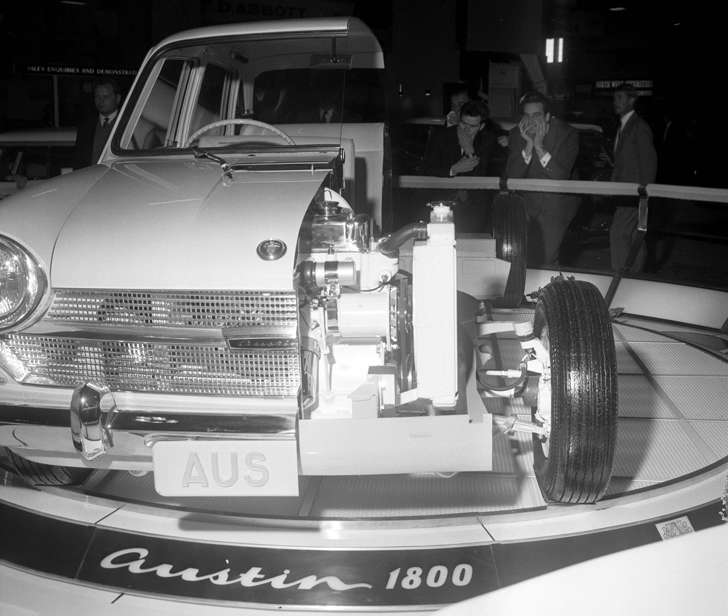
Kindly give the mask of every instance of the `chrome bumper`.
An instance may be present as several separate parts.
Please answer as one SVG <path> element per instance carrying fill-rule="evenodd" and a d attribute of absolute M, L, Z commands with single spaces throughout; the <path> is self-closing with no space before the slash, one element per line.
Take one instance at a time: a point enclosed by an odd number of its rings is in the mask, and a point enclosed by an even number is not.
<path fill-rule="evenodd" d="M 0 405 L 0 446 L 12 447 L 19 454 L 32 460 L 45 463 L 98 468 L 128 469 L 151 468 L 153 443 L 165 440 L 294 440 L 296 436 L 296 415 L 289 412 L 278 414 L 263 414 L 167 413 L 130 410 L 120 410 L 113 406 L 105 407 L 104 391 L 88 385 L 75 389 L 70 408 L 48 408 L 12 405 Z"/>

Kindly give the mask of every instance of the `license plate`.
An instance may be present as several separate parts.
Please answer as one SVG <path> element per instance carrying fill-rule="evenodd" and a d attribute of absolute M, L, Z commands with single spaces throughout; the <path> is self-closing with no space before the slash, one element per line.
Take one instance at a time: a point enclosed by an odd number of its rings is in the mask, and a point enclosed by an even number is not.
<path fill-rule="evenodd" d="M 298 496 L 298 465 L 296 441 L 292 439 L 284 441 L 160 441 L 153 446 L 153 458 L 155 489 L 161 496 Z"/>

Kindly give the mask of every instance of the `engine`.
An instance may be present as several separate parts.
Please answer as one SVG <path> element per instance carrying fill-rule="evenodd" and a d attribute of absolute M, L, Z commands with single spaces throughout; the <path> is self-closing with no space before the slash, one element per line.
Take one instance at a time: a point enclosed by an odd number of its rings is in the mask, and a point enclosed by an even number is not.
<path fill-rule="evenodd" d="M 299 330 L 304 381 L 302 405 L 304 418 L 367 418 L 419 412 L 423 407 L 412 403 L 423 398 L 438 406 L 453 406 L 457 385 L 455 318 L 455 262 L 452 223 L 443 210 L 431 224 L 417 223 L 379 240 L 372 237 L 372 224 L 369 216 L 356 214 L 340 194 L 325 187 L 314 199 L 303 221 L 298 242 L 296 283 L 299 300 Z"/>

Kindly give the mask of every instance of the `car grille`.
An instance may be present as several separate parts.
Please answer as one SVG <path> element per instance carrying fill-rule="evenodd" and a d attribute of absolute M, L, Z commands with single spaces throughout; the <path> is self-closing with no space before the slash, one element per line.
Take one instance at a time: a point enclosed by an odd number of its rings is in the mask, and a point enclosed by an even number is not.
<path fill-rule="evenodd" d="M 171 292 L 149 291 L 57 289 L 51 307 L 45 316 L 45 320 L 84 324 L 102 324 L 109 327 L 141 327 L 210 328 L 270 328 L 288 332 L 291 336 L 295 336 L 297 320 L 297 304 L 295 292 L 261 291 L 187 291 Z"/>
<path fill-rule="evenodd" d="M 9 334 L 0 338 L 0 361 L 20 382 L 74 387 L 89 381 L 119 391 L 196 394 L 250 397 L 291 397 L 297 395 L 301 383 L 299 350 L 297 340 L 297 297 L 293 291 L 177 291 L 56 289 L 51 307 L 42 322 L 78 325 L 77 331 L 67 333 Z M 182 329 L 199 331 L 193 336 L 186 335 Z M 140 334 L 130 340 L 129 329 Z M 220 329 L 229 340 L 229 344 L 220 337 Z M 175 328 L 168 335 L 161 328 Z M 212 335 L 203 331 L 218 330 Z"/>
<path fill-rule="evenodd" d="M 225 343 L 203 344 L 117 341 L 20 334 L 11 334 L 4 337 L 3 344 L 24 366 L 28 373 L 22 381 L 74 387 L 87 382 L 106 386 L 113 391 L 129 391 L 238 396 L 285 397 L 297 395 L 300 382 L 300 365 L 297 347 L 286 349 L 245 350 L 229 349 Z"/>

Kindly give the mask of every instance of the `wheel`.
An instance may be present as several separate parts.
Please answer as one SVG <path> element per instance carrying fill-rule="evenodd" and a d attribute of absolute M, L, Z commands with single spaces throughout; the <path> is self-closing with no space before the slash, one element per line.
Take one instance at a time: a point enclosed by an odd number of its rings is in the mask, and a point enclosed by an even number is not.
<path fill-rule="evenodd" d="M 5 449 L 8 470 L 20 476 L 33 485 L 58 486 L 67 486 L 78 485 L 84 482 L 91 473 L 91 469 L 76 467 L 69 467 L 41 464 L 26 459 L 9 449 Z"/>
<path fill-rule="evenodd" d="M 495 301 L 493 305 L 506 308 L 514 308 L 519 306 L 524 296 L 527 261 L 527 225 L 525 205 L 522 197 L 514 193 L 501 192 L 497 194 L 493 201 L 493 235 L 496 241 L 496 256 L 511 263 L 511 266 L 503 297 Z"/>
<path fill-rule="evenodd" d="M 186 147 L 190 147 L 193 142 L 206 132 L 215 128 L 228 125 L 248 125 L 260 127 L 274 133 L 285 141 L 289 145 L 296 145 L 293 139 L 283 131 L 276 127 L 267 123 L 255 120 L 244 118 L 230 118 L 209 123 L 201 127 L 192 134 L 187 141 Z"/>
<path fill-rule="evenodd" d="M 612 471 L 616 437 L 617 405 L 617 379 L 616 356 L 612 328 L 606 304 L 597 288 L 590 283 L 560 278 L 554 280 L 541 291 L 534 317 L 534 336 L 540 340 L 547 351 L 543 361 L 545 370 L 540 379 L 534 420 L 551 430 L 547 438 L 534 434 L 534 468 L 543 494 L 550 501 L 566 503 L 594 503 L 605 493 Z"/>

